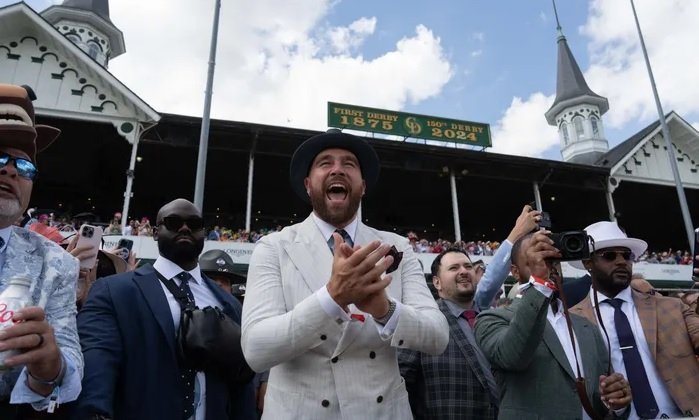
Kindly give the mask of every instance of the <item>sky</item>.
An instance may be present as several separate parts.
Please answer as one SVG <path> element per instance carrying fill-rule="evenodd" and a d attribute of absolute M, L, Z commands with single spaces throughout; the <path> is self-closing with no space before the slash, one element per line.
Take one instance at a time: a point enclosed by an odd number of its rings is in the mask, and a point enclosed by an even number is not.
<path fill-rule="evenodd" d="M 557 129 L 547 125 L 544 114 L 555 98 L 557 48 L 555 19 L 551 0 L 428 0 L 222 0 L 221 14 L 211 114 L 213 118 L 321 130 L 327 129 L 327 101 L 337 102 L 486 123 L 491 125 L 493 147 L 487 151 L 561 160 Z M 202 116 L 215 0 L 110 0 L 110 19 L 124 32 L 127 53 L 110 61 L 109 71 L 159 112 Z M 609 99 L 610 109 L 603 117 L 606 136 L 612 148 L 658 118 L 629 1 L 559 0 L 557 6 L 563 31 L 592 91 Z M 664 112 L 674 110 L 699 129 L 699 86 L 697 79 L 699 34 L 699 2 L 692 0 L 635 0 Z M 31 0 L 26 2 L 38 12 L 60 0 Z M 0 0 L 0 7 L 16 1 Z"/>

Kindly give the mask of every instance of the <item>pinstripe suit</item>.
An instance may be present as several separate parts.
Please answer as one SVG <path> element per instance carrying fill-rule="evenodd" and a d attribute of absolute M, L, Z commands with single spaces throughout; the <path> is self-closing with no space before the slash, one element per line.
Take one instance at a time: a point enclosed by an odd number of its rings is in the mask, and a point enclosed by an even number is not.
<path fill-rule="evenodd" d="M 458 324 L 458 320 L 444 300 L 440 299 L 438 303 L 440 309 L 444 314 L 449 324 L 450 338 L 446 351 L 440 355 L 435 356 L 410 350 L 399 350 L 399 360 L 401 374 L 405 379 L 413 415 L 417 419 L 495 419 L 497 411 L 495 404 L 496 397 L 490 393 L 487 380 L 473 348 L 462 329 Z"/>
<path fill-rule="evenodd" d="M 392 244 L 405 254 L 386 291 L 389 295 L 402 303 L 396 328 L 391 337 L 380 336 L 372 317 L 366 314 L 364 321 L 355 319 L 340 324 L 325 312 L 314 293 L 326 285 L 331 274 L 333 257 L 324 238 L 310 215 L 305 221 L 264 237 L 256 246 L 251 258 L 242 320 L 242 348 L 248 363 L 256 372 L 271 368 L 265 400 L 263 419 L 330 419 L 410 419 L 411 415 L 406 389 L 400 374 L 396 354 L 397 348 L 411 348 L 430 353 L 441 353 L 447 344 L 448 336 L 447 323 L 430 294 L 419 264 L 406 239 L 392 233 L 375 230 L 359 222 L 356 233 L 355 244 L 364 245 L 374 240 Z"/>
<path fill-rule="evenodd" d="M 644 334 L 659 373 L 670 395 L 681 412 L 687 416 L 699 416 L 699 364 L 695 358 L 699 353 L 699 316 L 679 299 L 641 293 L 632 289 L 633 299 Z M 569 312 L 585 317 L 593 323 L 598 324 L 589 295 Z M 614 325 L 605 325 L 608 330 Z"/>

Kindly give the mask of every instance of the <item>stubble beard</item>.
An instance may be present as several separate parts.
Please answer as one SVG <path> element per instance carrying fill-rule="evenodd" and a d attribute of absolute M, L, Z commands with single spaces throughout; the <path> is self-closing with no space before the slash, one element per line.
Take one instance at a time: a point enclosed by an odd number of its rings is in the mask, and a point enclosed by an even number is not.
<path fill-rule="evenodd" d="M 0 198 L 0 223 L 5 226 L 13 224 L 18 220 L 22 213 L 22 208 L 20 203 L 18 199 L 6 198 L 2 197 L 4 198 Z"/>

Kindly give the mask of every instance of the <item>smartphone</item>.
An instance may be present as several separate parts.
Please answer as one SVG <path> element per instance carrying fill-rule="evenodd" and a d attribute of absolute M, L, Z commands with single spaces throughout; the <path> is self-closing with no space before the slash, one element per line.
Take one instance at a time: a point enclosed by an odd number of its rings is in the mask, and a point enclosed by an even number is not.
<path fill-rule="evenodd" d="M 92 269 L 95 265 L 98 251 L 100 246 L 103 233 L 103 229 L 98 226 L 83 224 L 78 231 L 78 238 L 76 248 L 85 247 L 91 247 L 94 251 L 94 256 L 87 260 L 80 260 L 80 267 L 86 269 Z"/>
<path fill-rule="evenodd" d="M 547 212 L 542 211 L 541 214 L 541 219 L 538 224 L 539 229 L 543 229 L 550 230 L 552 229 L 552 222 L 549 213 Z M 537 208 L 536 201 L 533 201 L 529 203 L 529 205 L 533 210 L 538 210 Z"/>
<path fill-rule="evenodd" d="M 118 241 L 116 254 L 126 261 L 127 262 L 133 246 L 133 240 L 123 238 Z"/>

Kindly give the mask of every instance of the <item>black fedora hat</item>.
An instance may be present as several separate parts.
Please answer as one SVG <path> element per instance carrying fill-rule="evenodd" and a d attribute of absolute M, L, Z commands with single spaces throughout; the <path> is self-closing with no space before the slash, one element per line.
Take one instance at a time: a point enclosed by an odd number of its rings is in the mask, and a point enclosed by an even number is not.
<path fill-rule="evenodd" d="M 374 149 L 367 141 L 360 137 L 349 134 L 343 133 L 336 129 L 332 129 L 327 132 L 311 137 L 299 146 L 292 157 L 290 165 L 290 180 L 292 188 L 300 198 L 307 202 L 311 202 L 304 186 L 304 180 L 308 175 L 312 162 L 321 151 L 332 148 L 348 150 L 356 156 L 360 165 L 362 176 L 366 184 L 366 191 L 370 192 L 378 180 L 380 169 L 380 162 Z"/>

